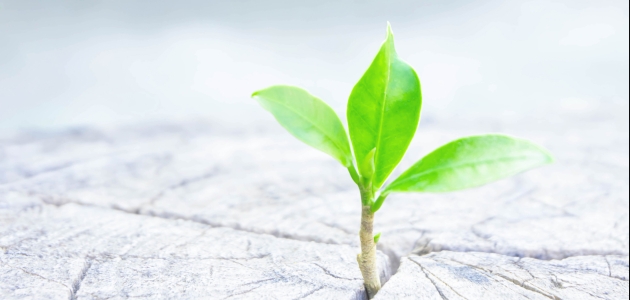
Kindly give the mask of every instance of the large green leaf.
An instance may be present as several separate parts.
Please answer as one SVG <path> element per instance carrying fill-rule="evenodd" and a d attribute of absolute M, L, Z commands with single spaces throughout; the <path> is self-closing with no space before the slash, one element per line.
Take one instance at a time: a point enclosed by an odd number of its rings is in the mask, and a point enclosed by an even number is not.
<path fill-rule="evenodd" d="M 393 37 L 390 26 L 388 26 L 387 37 L 380 50 L 368 69 L 353 89 L 349 98 L 347 113 L 349 131 L 360 175 L 366 177 L 371 177 L 373 186 L 377 188 L 381 186 L 402 158 L 415 133 L 419 120 L 421 105 L 421 90 L 418 76 L 411 67 L 399 59 L 395 51 Z M 376 148 L 371 159 L 369 153 Z M 373 163 L 365 160 L 374 159 Z M 369 170 L 373 166 L 374 170 Z"/>
<path fill-rule="evenodd" d="M 353 162 L 347 135 L 341 121 L 332 108 L 322 101 L 300 88 L 289 86 L 273 86 L 253 93 L 253 95 L 264 108 L 273 114 L 277 121 L 295 137 L 309 145 L 330 155 L 347 167 L 351 167 Z"/>
<path fill-rule="evenodd" d="M 416 163 L 385 188 L 385 192 L 446 192 L 475 187 L 513 175 L 532 168 L 550 163 L 554 160 L 549 153 L 539 146 L 529 141 L 508 136 L 495 134 L 467 137 L 451 142 L 439 148 Z"/>

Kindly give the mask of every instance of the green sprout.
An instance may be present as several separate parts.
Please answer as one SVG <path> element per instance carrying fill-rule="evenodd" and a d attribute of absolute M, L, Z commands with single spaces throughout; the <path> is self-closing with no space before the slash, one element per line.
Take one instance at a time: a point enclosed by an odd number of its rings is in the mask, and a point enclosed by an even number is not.
<path fill-rule="evenodd" d="M 362 215 L 359 234 L 361 251 L 357 258 L 368 296 L 372 299 L 381 286 L 376 265 L 376 247 L 381 234 L 373 235 L 373 224 L 374 216 L 391 192 L 447 192 L 480 186 L 537 167 L 553 162 L 552 156 L 543 148 L 529 141 L 504 135 L 494 134 L 471 136 L 452 141 L 422 158 L 399 176 L 387 184 L 387 179 L 404 155 L 414 135 L 419 122 L 422 100 L 420 82 L 414 69 L 399 58 L 396 53 L 391 28 L 388 23 L 387 37 L 370 66 L 352 90 L 347 106 L 347 117 L 350 141 L 342 123 L 334 110 L 321 100 L 302 89 L 290 86 L 274 86 L 252 93 L 258 102 L 275 117 L 280 124 L 299 140 L 330 155 L 347 168 L 361 195 Z"/>

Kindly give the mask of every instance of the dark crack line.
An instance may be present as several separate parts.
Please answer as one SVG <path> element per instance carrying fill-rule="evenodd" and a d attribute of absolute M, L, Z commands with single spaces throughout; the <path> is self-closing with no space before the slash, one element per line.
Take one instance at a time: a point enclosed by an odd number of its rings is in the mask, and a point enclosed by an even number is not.
<path fill-rule="evenodd" d="M 312 263 L 316 266 L 323 270 L 325 274 L 326 274 L 331 277 L 338 279 L 354 281 L 357 280 L 362 280 L 359 278 L 353 278 L 355 279 L 349 278 L 341 277 L 333 274 L 328 270 L 317 263 Z"/>
<path fill-rule="evenodd" d="M 248 283 L 244 286 L 248 285 L 257 284 L 261 284 L 248 290 L 242 291 L 243 292 L 234 293 L 222 299 L 228 299 L 237 296 L 246 294 L 255 290 L 263 286 L 265 286 L 261 283 L 274 280 L 274 278 L 269 278 L 271 279 L 267 279 L 249 283 Z"/>
<path fill-rule="evenodd" d="M 77 164 L 83 161 L 79 161 L 76 162 L 70 161 L 39 170 L 32 172 L 18 169 L 18 173 L 23 176 L 15 180 L 3 182 L 0 183 L 0 186 L 6 186 L 12 184 L 20 184 L 21 182 L 25 182 L 43 174 L 52 173 L 69 168 Z M 89 161 L 92 159 L 82 160 L 84 161 Z"/>
<path fill-rule="evenodd" d="M 342 232 L 348 235 L 354 235 L 359 233 L 355 232 L 354 232 L 344 228 L 330 224 L 324 221 L 318 220 L 314 221 L 325 226 Z"/>
<path fill-rule="evenodd" d="M 2 261 L 0 261 L 1 264 L 11 268 L 14 269 L 19 270 L 23 272 L 32 276 L 38 277 L 45 280 L 53 283 L 58 284 L 68 289 L 72 294 L 73 290 L 73 289 L 64 284 L 50 279 L 36 273 L 31 272 L 19 267 L 13 266 L 6 263 Z"/>
<path fill-rule="evenodd" d="M 238 226 L 228 226 L 192 217 L 190 218 L 178 215 L 165 216 L 161 214 L 150 212 L 146 213 L 140 212 L 140 209 L 130 210 L 115 206 L 103 206 L 75 201 L 69 201 L 62 203 L 50 203 L 40 198 L 40 199 L 44 205 L 48 205 L 56 207 L 60 207 L 69 204 L 73 204 L 86 207 L 110 210 L 116 211 L 132 215 L 157 218 L 165 220 L 182 220 L 204 225 L 213 228 L 224 228 L 246 233 L 271 236 L 276 238 L 302 242 L 310 242 L 325 245 L 340 245 L 353 246 L 351 245 L 342 243 L 322 242 L 324 241 L 310 239 L 306 237 L 302 238 L 298 237 L 293 237 L 275 232 L 261 232 L 253 230 L 244 229 Z"/>
<path fill-rule="evenodd" d="M 421 235 L 414 243 L 414 247 L 411 253 L 416 255 L 421 256 L 427 255 L 433 252 L 438 252 L 440 251 L 436 251 L 430 246 L 432 239 L 429 237 L 424 237 L 426 236 L 428 232 L 423 231 Z"/>
<path fill-rule="evenodd" d="M 613 277 L 612 274 L 612 268 L 610 262 L 606 256 L 604 256 L 604 259 L 607 264 L 609 274 L 607 275 L 612 278 Z"/>
<path fill-rule="evenodd" d="M 250 266 L 248 266 L 242 263 L 238 262 L 238 260 L 225 259 L 227 260 L 225 261 L 228 261 L 234 264 L 240 265 L 241 266 L 247 269 L 253 270 L 257 270 L 257 269 Z"/>
<path fill-rule="evenodd" d="M 303 299 L 314 294 L 319 291 L 323 289 L 324 287 L 322 286 L 320 286 L 310 291 L 305 294 L 298 297 L 293 300 L 296 300 Z"/>
<path fill-rule="evenodd" d="M 209 226 L 213 228 L 224 228 L 247 233 L 259 235 L 267 235 L 282 239 L 305 242 L 310 242 L 327 245 L 349 245 L 344 243 L 337 243 L 325 242 L 305 237 L 294 237 L 282 234 L 278 232 L 261 232 L 253 230 L 244 229 L 238 226 L 228 226 L 193 217 L 191 218 L 179 215 L 172 214 L 169 216 L 165 216 L 161 214 L 150 211 L 146 212 L 141 212 L 139 208 L 132 210 L 125 209 L 114 206 L 103 206 L 75 201 L 68 201 L 64 203 L 50 203 L 44 199 L 42 195 L 38 195 L 44 205 L 49 205 L 57 207 L 72 203 L 77 205 L 102 209 L 107 209 L 114 210 L 129 214 L 158 218 L 166 220 L 178 220 L 178 219 Z M 470 252 L 468 251 L 455 251 L 448 249 L 442 249 L 437 251 L 428 246 L 429 242 L 426 242 L 426 249 L 420 254 L 425 255 L 432 253 L 436 253 L 445 250 L 456 252 Z M 498 254 L 508 256 L 512 256 L 509 254 L 505 254 L 492 251 L 480 251 L 475 252 Z M 482 224 L 494 218 L 495 217 L 489 217 L 477 223 L 473 226 Z M 570 255 L 562 258 L 564 259 L 583 255 Z M 606 255 L 610 253 L 595 253 L 593 255 Z M 422 239 L 425 233 L 422 231 L 423 235 L 418 240 Z M 511 255 L 514 257 L 519 257 L 515 255 Z M 395 258 L 399 260 L 401 258 L 397 257 Z M 550 259 L 541 259 L 544 260 L 552 260 Z M 396 273 L 393 271 L 392 275 Z"/>
<path fill-rule="evenodd" d="M 609 272 L 608 277 L 615 279 L 616 279 L 627 282 L 629 281 L 628 278 L 625 278 L 613 275 L 612 272 L 612 267 L 609 260 L 608 261 L 608 256 L 604 256 L 604 258 L 608 266 L 608 268 Z"/>
<path fill-rule="evenodd" d="M 519 257 L 516 262 L 512 263 L 520 269 L 528 273 L 528 274 L 531 278 L 523 282 L 526 282 L 532 280 L 536 278 L 532 273 L 521 264 L 522 258 L 523 257 Z"/>
<path fill-rule="evenodd" d="M 326 242 L 306 237 L 296 237 L 287 235 L 276 231 L 272 232 L 262 232 L 249 229 L 245 229 L 239 226 L 229 226 L 194 217 L 187 217 L 176 214 L 169 213 L 166 215 L 150 211 L 146 212 L 135 211 L 131 211 L 115 208 L 117 207 L 104 207 L 88 204 L 87 206 L 117 210 L 125 213 L 158 218 L 166 220 L 183 220 L 205 225 L 214 228 L 225 228 L 241 232 L 259 235 L 268 235 L 280 239 L 304 242 L 311 242 L 326 245 L 348 245 L 350 244 Z M 84 203 L 79 205 L 85 205 Z"/>
<path fill-rule="evenodd" d="M 10 181 L 0 182 L 0 187 L 22 184 L 22 183 L 34 180 L 41 175 L 50 174 L 48 175 L 61 171 L 75 167 L 79 167 L 88 163 L 100 160 L 101 159 L 109 157 L 113 157 L 130 153 L 130 151 L 126 150 L 113 150 L 113 151 L 100 154 L 96 156 L 77 160 L 73 160 L 67 161 L 39 170 L 32 172 L 20 172 L 23 176 L 20 178 Z"/>
<path fill-rule="evenodd" d="M 197 182 L 203 181 L 210 178 L 214 177 L 221 172 L 221 168 L 216 166 L 209 171 L 202 174 L 201 175 L 183 179 L 177 183 L 167 187 L 151 198 L 148 203 L 140 206 L 150 205 L 154 204 L 158 200 L 168 191 L 175 190 Z"/>
<path fill-rule="evenodd" d="M 436 282 L 432 279 L 429 276 L 427 272 L 422 265 L 418 262 L 411 259 L 408 259 L 420 267 L 421 271 L 423 272 L 425 276 L 432 284 L 440 296 L 443 300 L 449 300 L 449 298 L 444 295 L 444 294 L 438 286 Z M 436 276 L 433 274 L 432 274 L 432 275 Z"/>
<path fill-rule="evenodd" d="M 210 228 L 206 228 L 199 234 L 189 239 L 188 239 L 184 242 L 177 245 L 168 244 L 164 246 L 159 248 L 156 252 L 158 252 L 158 253 L 167 248 L 172 246 L 172 247 L 176 248 L 181 247 L 187 245 L 192 242 L 204 236 Z M 132 249 L 128 250 L 131 251 L 131 250 Z"/>
<path fill-rule="evenodd" d="M 72 289 L 72 293 L 70 297 L 68 298 L 71 300 L 76 300 L 77 298 L 77 294 L 80 288 L 82 283 L 86 276 L 88 271 L 90 268 L 92 264 L 90 260 L 86 259 L 84 266 L 80 272 L 78 278 L 73 282 Z"/>
<path fill-rule="evenodd" d="M 577 284 L 573 286 L 562 287 L 564 288 L 577 290 L 578 291 L 589 295 L 594 298 L 601 299 L 608 299 L 610 298 L 605 298 L 601 296 L 592 294 L 592 293 L 586 290 L 585 290 L 581 288 L 585 285 Z"/>
<path fill-rule="evenodd" d="M 123 260 L 131 259 L 152 260 L 180 260 L 184 261 L 207 260 L 221 260 L 233 262 L 238 261 L 249 261 L 255 259 L 260 259 L 268 257 L 270 255 L 266 254 L 265 255 L 249 257 L 235 258 L 237 257 L 180 257 L 176 256 L 162 257 L 144 256 L 130 255 L 119 255 L 115 256 Z M 111 258 L 105 258 L 108 259 L 113 259 Z"/>
<path fill-rule="evenodd" d="M 130 214 L 140 215 L 154 217 L 169 220 L 175 220 L 179 219 L 206 225 L 215 228 L 228 228 L 233 230 L 261 235 L 262 234 L 273 236 L 277 238 L 299 241 L 303 241 L 329 245 L 352 245 L 345 243 L 341 243 L 327 242 L 312 236 L 299 237 L 291 236 L 277 232 L 262 232 L 254 230 L 243 229 L 239 226 L 230 226 L 201 219 L 194 217 L 189 217 L 171 213 L 161 213 L 149 210 L 142 211 L 144 206 L 152 204 L 155 200 L 163 195 L 167 191 L 183 187 L 195 182 L 202 181 L 215 176 L 220 172 L 220 168 L 216 167 L 211 170 L 199 176 L 190 178 L 186 178 L 175 184 L 166 188 L 150 199 L 148 203 L 142 204 L 134 208 L 125 208 L 121 207 L 116 204 L 112 204 L 108 206 L 102 206 L 70 199 L 63 199 L 66 201 L 52 201 L 47 199 L 46 195 L 38 194 L 31 194 L 36 197 L 44 204 L 59 207 L 70 203 L 82 206 L 114 210 Z M 348 234 L 349 232 L 342 228 L 330 225 L 324 222 L 320 222 L 321 224 Z"/>
<path fill-rule="evenodd" d="M 268 254 L 264 254 L 259 256 L 245 257 L 240 258 L 236 257 L 186 257 L 170 256 L 166 257 L 150 256 L 145 256 L 122 254 L 121 255 L 109 253 L 100 253 L 96 256 L 91 257 L 91 260 L 102 262 L 113 259 L 119 258 L 123 260 L 131 259 L 154 260 L 181 260 L 185 261 L 204 260 L 223 260 L 232 261 L 236 260 L 241 261 L 247 261 L 255 259 L 261 259 L 271 256 Z M 14 253 L 15 256 L 19 255 L 29 257 L 38 257 L 40 256 L 24 253 Z M 64 258 L 72 258 L 76 257 L 70 254 L 68 255 L 61 255 L 57 257 Z M 314 261 L 301 261 L 295 263 L 311 263 Z"/>
<path fill-rule="evenodd" d="M 608 276 L 610 278 L 620 280 L 626 282 L 630 281 L 627 279 L 629 278 L 625 278 L 613 275 L 612 272 L 612 267 L 609 260 L 607 256 L 603 256 L 607 264 L 609 273 Z"/>
<path fill-rule="evenodd" d="M 510 282 L 517 286 L 544 296 L 547 298 L 555 300 L 561 299 L 554 295 L 549 295 L 541 291 L 530 285 L 524 284 L 529 280 L 520 282 L 519 280 L 488 270 L 484 268 L 466 263 L 456 260 L 452 258 L 448 258 L 449 260 L 469 267 L 482 272 L 496 275 Z M 532 279 L 536 278 L 528 271 L 529 275 L 533 277 Z M 495 281 L 499 282 L 499 281 L 493 278 Z"/>

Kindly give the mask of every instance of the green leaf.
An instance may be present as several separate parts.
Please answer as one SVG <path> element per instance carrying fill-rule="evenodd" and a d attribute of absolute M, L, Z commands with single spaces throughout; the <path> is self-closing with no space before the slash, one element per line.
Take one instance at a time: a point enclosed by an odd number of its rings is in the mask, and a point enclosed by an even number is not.
<path fill-rule="evenodd" d="M 379 210 L 386 199 L 388 195 L 389 192 L 387 191 L 383 191 L 374 202 L 371 206 L 371 212 L 374 213 L 378 211 Z"/>
<path fill-rule="evenodd" d="M 379 241 L 381 236 L 381 233 L 377 233 L 373 238 L 374 240 L 374 244 L 378 244 Z"/>
<path fill-rule="evenodd" d="M 367 155 L 364 159 L 360 164 L 360 168 L 365 171 L 364 172 L 363 177 L 367 179 L 371 178 L 374 172 L 375 167 L 374 164 L 374 155 L 376 151 L 376 148 L 373 148 Z"/>
<path fill-rule="evenodd" d="M 479 135 L 460 139 L 449 143 L 439 148 L 416 163 L 385 188 L 385 192 L 445 192 L 459 190 L 479 186 L 504 178 L 508 177 L 526 170 L 551 163 L 553 159 L 549 153 L 541 147 L 529 141 L 503 135 Z"/>
<path fill-rule="evenodd" d="M 349 131 L 357 162 L 365 162 L 371 150 L 376 149 L 374 155 L 374 174 L 371 176 L 370 164 L 360 163 L 359 168 L 359 174 L 364 177 L 371 177 L 374 188 L 379 188 L 384 182 L 402 158 L 415 133 L 419 120 L 422 99 L 420 83 L 417 75 L 411 67 L 399 59 L 395 51 L 392 33 L 388 23 L 387 38 L 369 68 L 354 87 L 349 98 L 347 112 Z"/>
<path fill-rule="evenodd" d="M 295 137 L 307 144 L 332 156 L 348 168 L 354 165 L 346 132 L 339 118 L 331 107 L 319 99 L 300 88 L 289 86 L 272 86 L 252 94 L 264 108 L 273 114 L 277 121 Z"/>

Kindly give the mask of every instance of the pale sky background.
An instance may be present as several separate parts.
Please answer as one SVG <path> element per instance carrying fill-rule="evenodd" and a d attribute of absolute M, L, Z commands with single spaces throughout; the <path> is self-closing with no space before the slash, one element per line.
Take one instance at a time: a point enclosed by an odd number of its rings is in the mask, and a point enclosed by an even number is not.
<path fill-rule="evenodd" d="M 99 1 L 60 1 L 0 0 L 0 130 L 37 129 L 54 129 L 85 125 L 110 126 L 144 121 L 201 119 L 246 124 L 254 120 L 271 118 L 249 96 L 253 91 L 274 84 L 289 84 L 301 86 L 332 105 L 339 113 L 343 113 L 350 90 L 368 66 L 384 38 L 387 20 L 392 24 L 399 55 L 416 69 L 422 82 L 424 98 L 423 116 L 439 115 L 455 117 L 467 114 L 497 116 L 570 107 L 582 111 L 602 103 L 613 103 L 612 108 L 628 110 L 629 50 L 628 0 L 490 1 L 399 0 L 389 1 L 328 0 L 306 1 L 275 0 L 269 1 L 135 1 L 121 0 Z"/>

